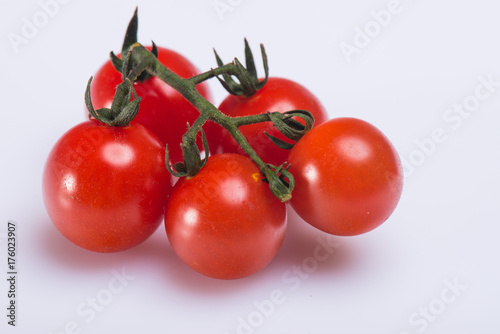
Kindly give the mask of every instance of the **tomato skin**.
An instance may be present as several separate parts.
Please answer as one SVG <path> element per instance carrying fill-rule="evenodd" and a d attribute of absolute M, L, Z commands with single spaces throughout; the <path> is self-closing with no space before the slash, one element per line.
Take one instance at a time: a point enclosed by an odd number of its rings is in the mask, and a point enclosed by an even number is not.
<path fill-rule="evenodd" d="M 187 130 L 187 123 L 192 125 L 199 115 L 198 111 L 177 91 L 157 77 L 152 77 L 143 82 L 135 82 L 134 87 L 138 95 L 142 97 L 139 111 L 134 121 L 143 125 L 150 130 L 165 144 L 169 144 L 170 161 L 175 163 L 182 160 L 182 152 L 179 145 L 182 140 L 182 136 Z M 122 82 L 121 74 L 113 66 L 111 61 L 107 61 L 97 72 L 93 79 L 91 87 L 91 96 L 93 105 L 96 110 L 104 107 L 109 108 L 116 90 L 116 86 Z M 169 49 L 158 47 L 158 60 L 176 74 L 184 78 L 189 78 L 199 73 L 198 69 L 187 59 L 179 53 Z M 210 101 L 211 95 L 207 81 L 197 85 L 198 92 Z"/>
<path fill-rule="evenodd" d="M 44 168 L 42 189 L 44 203 L 50 218 L 57 229 L 71 242 L 85 249 L 98 252 L 117 252 L 136 246 L 148 238 L 159 226 L 163 217 L 166 198 L 171 189 L 172 178 L 164 166 L 164 154 L 165 150 L 161 141 L 142 125 L 133 122 L 127 127 L 112 127 L 95 120 L 90 120 L 77 125 L 65 133 L 54 146 L 49 155 Z"/>
<path fill-rule="evenodd" d="M 262 181 L 262 176 L 256 166 L 249 158 L 235 154 L 212 155 L 199 173 L 190 179 L 182 178 L 175 185 L 167 202 L 165 221 L 167 235 L 173 249 L 183 262 L 205 276 L 221 279 L 236 279 L 245 277 L 257 272 L 266 266 L 276 255 L 284 239 L 286 227 L 286 206 L 270 193 L 268 184 Z"/>
<path fill-rule="evenodd" d="M 315 126 L 320 124 L 327 120 L 328 116 L 326 111 L 317 98 L 303 86 L 293 81 L 284 78 L 270 77 L 264 87 L 258 91 L 254 96 L 246 97 L 231 95 L 227 96 L 219 106 L 219 110 L 226 115 L 234 117 L 241 116 L 258 115 L 268 111 L 273 112 L 277 111 L 282 113 L 290 110 L 301 109 L 311 112 L 315 119 Z M 291 142 L 275 128 L 271 122 L 260 123 L 242 126 L 239 128 L 257 154 L 262 158 L 264 162 L 279 165 L 286 161 L 289 154 L 289 150 L 285 150 L 278 147 L 268 139 L 264 132 L 285 141 Z M 221 135 L 221 139 L 215 152 L 219 153 L 223 152 L 245 154 L 233 138 L 225 130 Z"/>
<path fill-rule="evenodd" d="M 289 159 L 291 166 L 290 171 L 294 177 L 296 184 L 292 195 L 291 206 L 306 222 L 327 233 L 344 236 L 358 235 L 374 229 L 384 222 L 392 213 L 396 207 L 402 192 L 403 184 L 403 172 L 399 157 L 393 146 L 381 131 L 367 122 L 353 118 L 337 118 L 328 121 L 307 133 L 295 146 L 291 151 Z"/>

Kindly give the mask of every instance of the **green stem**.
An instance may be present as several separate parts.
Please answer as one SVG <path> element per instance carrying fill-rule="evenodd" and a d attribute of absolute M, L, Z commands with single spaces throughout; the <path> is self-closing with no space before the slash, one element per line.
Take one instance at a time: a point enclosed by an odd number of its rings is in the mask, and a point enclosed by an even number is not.
<path fill-rule="evenodd" d="M 233 124 L 239 127 L 244 125 L 248 125 L 258 123 L 270 121 L 270 118 L 268 113 L 264 113 L 262 114 L 247 116 L 242 116 L 233 118 Z"/>
<path fill-rule="evenodd" d="M 196 85 L 205 81 L 223 74 L 238 75 L 238 71 L 235 68 L 235 67 L 234 63 L 230 63 L 223 66 L 219 67 L 218 67 L 209 71 L 201 73 L 190 78 L 185 80 L 191 81 L 192 82 Z"/>

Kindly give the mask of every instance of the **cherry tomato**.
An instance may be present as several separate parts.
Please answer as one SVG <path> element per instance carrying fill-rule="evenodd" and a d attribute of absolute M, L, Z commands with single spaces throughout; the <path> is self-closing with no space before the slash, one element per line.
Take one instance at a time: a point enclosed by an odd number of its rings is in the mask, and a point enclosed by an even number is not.
<path fill-rule="evenodd" d="M 236 154 L 211 155 L 206 164 L 198 174 L 191 178 L 182 178 L 175 185 L 167 202 L 165 218 L 167 236 L 175 253 L 191 268 L 206 276 L 221 279 L 235 279 L 245 277 L 257 272 L 266 266 L 275 256 L 283 241 L 286 228 L 286 206 L 270 193 L 268 184 L 262 181 L 263 178 L 255 164 L 249 158 Z"/>
<path fill-rule="evenodd" d="M 255 115 L 267 112 L 284 112 L 297 109 L 302 109 L 311 112 L 315 119 L 315 126 L 327 120 L 327 114 L 320 102 L 313 94 L 300 84 L 287 79 L 282 78 L 270 77 L 264 87 L 258 91 L 255 95 L 248 97 L 230 95 L 225 98 L 219 107 L 220 111 L 229 116 L 244 116 Z M 266 136 L 264 132 L 285 141 L 289 141 L 269 122 L 242 126 L 239 128 L 257 154 L 262 158 L 264 162 L 279 165 L 286 161 L 289 154 L 289 150 L 285 150 L 278 147 Z M 217 146 L 216 152 L 220 153 L 224 152 L 245 154 L 233 138 L 224 130 L 221 135 L 221 139 Z"/>
<path fill-rule="evenodd" d="M 165 150 L 160 140 L 151 132 L 141 125 L 133 122 L 127 127 L 112 127 L 95 120 L 89 120 L 73 127 L 60 138 L 51 151 L 46 162 L 43 175 L 43 198 L 49 216 L 55 226 L 68 240 L 85 249 L 98 252 L 117 252 L 136 246 L 148 238 L 160 225 L 163 217 L 166 198 L 171 189 L 172 178 L 166 169 L 164 163 Z"/>
<path fill-rule="evenodd" d="M 337 118 L 328 121 L 313 129 L 300 139 L 291 151 L 289 158 L 291 164 L 290 171 L 294 177 L 296 183 L 290 204 L 300 217 L 313 226 L 330 234 L 347 236 L 358 235 L 372 230 L 384 222 L 392 213 L 396 207 L 402 192 L 403 182 L 403 173 L 399 157 L 393 146 L 381 131 L 365 121 L 353 118 Z"/>
<path fill-rule="evenodd" d="M 152 77 L 143 82 L 135 82 L 134 87 L 138 95 L 142 97 L 139 111 L 134 121 L 143 125 L 153 132 L 163 143 L 169 145 L 170 161 L 174 163 L 182 160 L 182 151 L 180 147 L 182 136 L 187 130 L 187 123 L 192 125 L 200 114 L 180 93 L 156 77 Z M 116 86 L 122 82 L 121 74 L 113 66 L 111 61 L 107 61 L 97 72 L 93 80 L 91 88 L 91 97 L 95 109 L 110 107 L 116 90 Z M 199 73 L 198 69 L 187 59 L 177 52 L 164 48 L 158 47 L 158 60 L 165 66 L 178 75 L 184 78 L 189 78 Z M 210 100 L 211 96 L 207 82 L 203 82 L 196 87 L 201 95 Z"/>

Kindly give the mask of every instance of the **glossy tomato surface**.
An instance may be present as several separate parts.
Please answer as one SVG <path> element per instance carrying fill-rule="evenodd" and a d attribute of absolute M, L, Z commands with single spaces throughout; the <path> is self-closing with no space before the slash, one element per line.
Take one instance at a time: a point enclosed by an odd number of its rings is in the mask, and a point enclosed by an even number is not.
<path fill-rule="evenodd" d="M 294 210 L 307 222 L 313 226 L 330 234 L 348 236 L 361 234 L 374 229 L 384 222 L 392 213 L 396 207 L 402 192 L 403 184 L 403 173 L 399 157 L 393 146 L 381 131 L 365 121 L 353 118 L 337 118 L 328 121 L 307 133 L 295 146 L 291 151 L 289 159 L 291 166 L 290 171 L 297 182 L 292 195 L 291 204 Z"/>
<path fill-rule="evenodd" d="M 182 178 L 176 183 L 168 200 L 165 217 L 166 230 L 171 246 L 180 259 L 193 269 L 206 276 L 221 279 L 236 279 L 248 276 L 264 268 L 276 255 L 284 239 L 286 227 L 286 206 L 272 195 L 257 167 L 249 158 L 235 154 L 221 154 L 210 157 L 206 165 L 198 174 L 191 178 Z"/>
<path fill-rule="evenodd" d="M 46 162 L 43 175 L 43 199 L 49 216 L 55 226 L 68 240 L 81 247 L 95 252 L 115 252 L 124 250 L 139 244 L 148 238 L 160 225 L 163 217 L 166 198 L 171 189 L 171 177 L 164 165 L 164 147 L 157 137 L 141 125 L 133 122 L 127 127 L 111 127 L 96 120 L 90 120 L 73 127 L 60 138 L 51 151 Z"/>
<path fill-rule="evenodd" d="M 308 90 L 303 86 L 293 81 L 282 78 L 270 77 L 264 87 L 258 91 L 255 95 L 248 97 L 230 95 L 226 97 L 220 105 L 219 110 L 225 114 L 233 117 L 255 115 L 269 112 L 284 112 L 297 109 L 302 109 L 311 112 L 315 119 L 315 126 L 320 124 L 327 120 L 327 114 L 324 108 L 318 99 Z M 270 122 L 261 123 L 242 126 L 239 128 L 241 132 L 264 162 L 279 165 L 288 160 L 289 150 L 285 150 L 278 147 L 265 135 L 265 132 L 284 141 L 290 142 Z M 218 144 L 217 153 L 225 152 L 245 154 L 238 144 L 225 130 L 222 134 L 222 138 Z"/>
<path fill-rule="evenodd" d="M 187 130 L 187 123 L 193 124 L 199 115 L 198 111 L 179 93 L 171 87 L 156 77 L 152 77 L 143 82 L 135 82 L 134 87 L 138 95 L 142 97 L 139 111 L 134 120 L 148 128 L 165 144 L 169 144 L 170 161 L 175 163 L 182 160 L 182 152 L 180 146 L 182 136 Z M 93 79 L 91 89 L 92 102 L 95 109 L 110 107 L 116 90 L 116 86 L 122 82 L 121 75 L 113 66 L 111 61 L 107 61 L 97 72 Z M 184 78 L 188 78 L 200 73 L 198 69 L 187 59 L 177 52 L 164 48 L 158 47 L 158 60 L 173 72 Z M 207 82 L 203 82 L 196 87 L 201 95 L 210 100 L 211 96 Z"/>

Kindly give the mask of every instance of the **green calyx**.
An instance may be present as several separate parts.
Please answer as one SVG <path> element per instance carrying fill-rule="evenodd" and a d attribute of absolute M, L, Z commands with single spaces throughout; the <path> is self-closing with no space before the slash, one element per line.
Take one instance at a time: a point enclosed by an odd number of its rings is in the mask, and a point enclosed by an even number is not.
<path fill-rule="evenodd" d="M 129 23 L 126 32 L 122 46 L 121 54 L 123 58 L 120 58 L 113 53 L 115 52 L 110 51 L 110 59 L 113 66 L 118 72 L 122 73 L 123 80 L 128 74 L 128 69 L 134 65 L 129 63 L 127 67 L 123 59 L 128 53 L 130 49 L 134 44 L 138 43 L 137 32 L 138 34 L 138 8 L 136 7 L 134 14 Z M 143 72 L 142 74 L 135 79 L 135 82 L 143 82 L 153 76 L 147 72 Z M 157 59 L 158 55 L 158 49 L 155 43 L 152 41 L 152 48 L 151 52 Z"/>
<path fill-rule="evenodd" d="M 126 126 L 134 119 L 138 112 L 141 99 L 136 93 L 136 92 L 131 81 L 127 79 L 119 85 L 118 84 L 112 103 L 111 108 L 103 108 L 96 110 L 93 108 L 90 91 L 91 83 L 93 78 L 91 77 L 88 82 L 85 94 L 85 103 L 90 116 L 108 125 L 117 127 Z M 133 94 L 134 99 L 131 100 Z"/>
<path fill-rule="evenodd" d="M 244 39 L 245 47 L 245 55 L 246 69 L 236 57 L 234 60 L 234 64 L 239 74 L 237 77 L 239 82 L 235 81 L 230 74 L 222 74 L 222 80 L 218 75 L 217 78 L 222 85 L 230 94 L 240 96 L 252 96 L 266 84 L 269 76 L 269 70 L 267 56 L 263 45 L 260 46 L 265 74 L 265 78 L 260 81 L 258 77 L 256 68 L 252 52 L 246 39 Z M 224 66 L 223 62 L 215 50 L 214 50 L 216 61 L 219 67 Z"/>
<path fill-rule="evenodd" d="M 165 164 L 169 172 L 176 177 L 191 177 L 195 175 L 204 167 L 208 160 L 210 154 L 208 142 L 204 131 L 201 129 L 202 140 L 205 153 L 205 159 L 201 159 L 201 154 L 195 140 L 193 141 L 191 137 L 186 135 L 183 139 L 181 146 L 183 153 L 183 157 L 184 161 L 175 163 L 172 167 L 170 167 L 168 146 L 166 147 Z M 188 132 L 190 127 L 188 123 Z"/>
<path fill-rule="evenodd" d="M 292 196 L 292 192 L 295 186 L 295 182 L 293 176 L 289 171 L 290 165 L 285 162 L 282 165 L 276 166 L 268 164 L 268 168 L 263 172 L 266 177 L 265 182 L 269 183 L 270 190 L 273 195 L 278 198 L 283 202 L 290 200 Z"/>
<path fill-rule="evenodd" d="M 277 129 L 286 137 L 291 140 L 296 142 L 302 138 L 314 125 L 314 118 L 311 113 L 305 110 L 294 110 L 283 113 L 276 112 L 272 113 L 268 112 L 270 120 Z M 266 131 L 265 134 L 274 144 L 283 149 L 289 150 L 289 149 L 293 148 L 294 144 L 289 143 L 270 135 Z M 304 121 L 305 125 L 295 119 L 293 118 L 299 118 Z"/>

